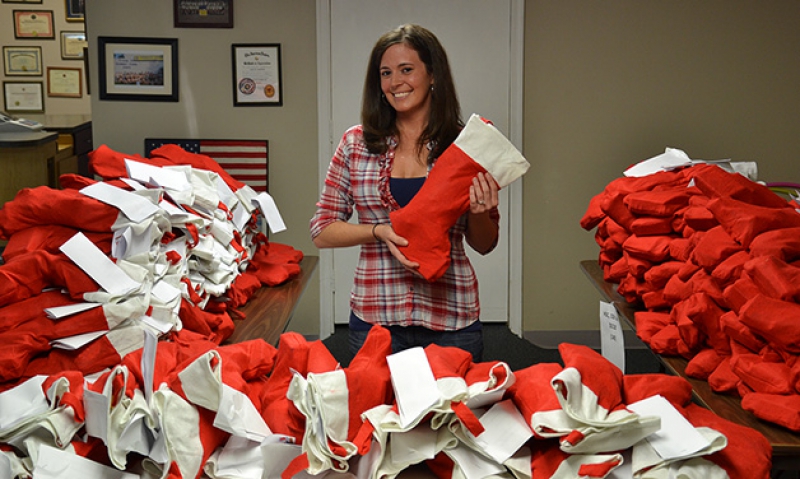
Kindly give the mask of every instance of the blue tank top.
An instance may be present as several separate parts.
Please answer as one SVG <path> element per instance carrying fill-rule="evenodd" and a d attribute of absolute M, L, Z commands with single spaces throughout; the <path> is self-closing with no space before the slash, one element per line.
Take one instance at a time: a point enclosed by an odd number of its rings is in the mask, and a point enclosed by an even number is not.
<path fill-rule="evenodd" d="M 393 197 L 400 207 L 405 207 L 421 188 L 426 178 L 424 177 L 420 177 L 418 178 L 390 178 L 390 190 Z"/>

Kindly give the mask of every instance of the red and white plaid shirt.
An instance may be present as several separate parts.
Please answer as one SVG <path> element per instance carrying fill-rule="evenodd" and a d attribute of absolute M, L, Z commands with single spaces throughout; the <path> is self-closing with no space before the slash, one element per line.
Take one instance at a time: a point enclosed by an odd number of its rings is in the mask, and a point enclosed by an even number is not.
<path fill-rule="evenodd" d="M 451 263 L 447 271 L 437 282 L 431 283 L 407 271 L 391 254 L 384 242 L 362 244 L 350 300 L 351 307 L 356 316 L 371 324 L 392 325 L 415 325 L 434 330 L 455 330 L 465 328 L 480 318 L 480 310 L 477 279 L 464 250 L 465 213 L 449 231 L 451 246 Z M 310 223 L 311 237 L 316 237 L 327 226 L 336 221 L 348 221 L 356 209 L 360 224 L 389 223 L 389 212 L 400 208 L 390 192 L 389 182 L 396 143 L 396 138 L 387 138 L 388 150 L 384 155 L 370 154 L 366 147 L 361 126 L 355 126 L 346 131 L 329 166 L 317 210 Z M 496 208 L 491 212 L 493 221 L 499 223 L 499 214 Z"/>

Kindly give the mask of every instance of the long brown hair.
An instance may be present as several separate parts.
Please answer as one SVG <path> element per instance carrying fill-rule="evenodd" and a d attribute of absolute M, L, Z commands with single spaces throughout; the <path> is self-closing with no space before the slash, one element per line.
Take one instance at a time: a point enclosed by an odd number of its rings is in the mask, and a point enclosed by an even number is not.
<path fill-rule="evenodd" d="M 460 107 L 446 52 L 435 35 L 423 27 L 412 24 L 404 24 L 386 33 L 379 38 L 372 50 L 367 69 L 363 92 L 361 118 L 365 141 L 371 153 L 383 153 L 387 150 L 386 137 L 398 134 L 396 126 L 396 111 L 382 97 L 380 82 L 380 65 L 383 55 L 388 48 L 395 44 L 404 43 L 415 50 L 434 81 L 434 87 L 431 93 L 431 104 L 427 124 L 420 138 L 418 147 L 422 148 L 430 142 L 433 146 L 428 162 L 439 156 L 454 140 L 463 126 Z"/>

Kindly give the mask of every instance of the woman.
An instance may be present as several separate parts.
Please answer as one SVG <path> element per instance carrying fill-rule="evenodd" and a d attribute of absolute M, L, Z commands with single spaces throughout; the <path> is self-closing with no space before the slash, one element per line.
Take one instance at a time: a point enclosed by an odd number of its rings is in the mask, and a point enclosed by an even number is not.
<path fill-rule="evenodd" d="M 369 59 L 362 100 L 361 124 L 350 128 L 344 135 L 330 164 L 322 193 L 310 225 L 312 240 L 318 248 L 362 246 L 350 300 L 351 307 L 349 343 L 351 353 L 355 354 L 363 343 L 372 325 L 379 324 L 391 329 L 393 351 L 431 344 L 460 347 L 472 353 L 474 361 L 482 361 L 483 343 L 477 282 L 474 271 L 465 253 L 463 239 L 481 255 L 490 252 L 497 245 L 499 220 L 497 184 L 489 174 L 477 174 L 469 188 L 470 208 L 450 230 L 451 263 L 446 273 L 436 282 L 429 283 L 415 271 L 420 265 L 406 258 L 399 248 L 408 245 L 407 240 L 395 233 L 389 221 L 389 213 L 406 205 L 420 188 L 436 160 L 458 135 L 462 127 L 459 104 L 446 53 L 435 35 L 423 27 L 407 24 L 386 33 L 376 42 Z M 355 208 L 360 224 L 347 223 Z"/>

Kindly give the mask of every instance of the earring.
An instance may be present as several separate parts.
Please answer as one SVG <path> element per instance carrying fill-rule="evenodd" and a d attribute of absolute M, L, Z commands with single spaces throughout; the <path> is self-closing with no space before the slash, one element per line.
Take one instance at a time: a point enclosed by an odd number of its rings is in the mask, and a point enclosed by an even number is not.
<path fill-rule="evenodd" d="M 433 91 L 434 90 L 434 86 L 432 83 L 430 86 L 430 91 Z"/>

